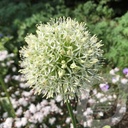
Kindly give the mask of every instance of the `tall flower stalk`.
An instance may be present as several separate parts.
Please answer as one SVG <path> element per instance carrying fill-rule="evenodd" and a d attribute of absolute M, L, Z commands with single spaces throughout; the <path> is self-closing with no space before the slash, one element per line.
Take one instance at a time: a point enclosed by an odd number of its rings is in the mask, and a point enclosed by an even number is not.
<path fill-rule="evenodd" d="M 97 72 L 99 68 L 99 60 L 102 56 L 103 51 L 101 49 L 102 44 L 98 40 L 96 36 L 91 36 L 89 32 L 87 31 L 85 23 L 80 23 L 75 20 L 68 18 L 63 17 L 61 18 L 52 19 L 46 24 L 41 24 L 37 25 L 36 35 L 32 34 L 27 35 L 25 39 L 27 45 L 23 47 L 20 51 L 21 59 L 21 65 L 22 69 L 19 71 L 24 74 L 25 79 L 30 86 L 35 92 L 35 93 L 39 94 L 43 91 L 45 92 L 44 96 L 48 98 L 53 97 L 56 95 L 60 94 L 63 96 L 64 102 L 66 102 L 71 115 L 70 105 L 69 100 L 74 98 L 79 91 L 80 88 L 87 88 L 86 83 L 89 79 L 94 77 L 98 77 Z M 74 124 L 74 128 L 75 128 L 75 122 Z"/>

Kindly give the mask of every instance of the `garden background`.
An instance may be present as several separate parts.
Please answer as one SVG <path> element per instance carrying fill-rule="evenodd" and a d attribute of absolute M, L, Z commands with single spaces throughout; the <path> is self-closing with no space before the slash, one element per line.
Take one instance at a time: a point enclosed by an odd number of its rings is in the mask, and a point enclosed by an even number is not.
<path fill-rule="evenodd" d="M 20 68 L 19 65 L 20 58 L 19 53 L 20 48 L 25 45 L 24 37 L 29 33 L 35 33 L 36 28 L 36 24 L 42 23 L 46 23 L 51 18 L 61 17 L 62 16 L 74 18 L 80 22 L 86 22 L 88 29 L 92 35 L 96 34 L 99 40 L 102 40 L 104 53 L 104 62 L 102 72 L 109 72 L 113 68 L 117 67 L 121 69 L 128 67 L 128 4 L 126 0 L 48 0 L 1 0 L 0 3 L 0 123 L 1 125 L 8 118 L 8 125 L 6 128 L 12 127 L 35 128 L 66 128 L 70 127 L 70 122 L 68 119 L 68 114 L 62 102 L 60 97 L 56 97 L 53 101 L 52 99 L 48 100 L 44 98 L 42 101 L 42 96 L 34 96 L 33 92 L 29 88 L 24 85 L 21 78 L 21 74 L 18 72 Z M 42 117 L 39 111 L 36 116 L 37 122 L 34 117 L 34 119 L 29 121 L 25 118 L 21 119 L 24 115 L 29 116 L 33 116 L 35 112 L 38 108 L 40 110 L 41 104 L 45 107 L 44 111 L 48 111 Z M 118 128 L 120 125 L 120 128 L 128 128 L 128 117 L 126 118 L 121 122 L 114 127 Z M 15 123 L 14 123 L 13 119 L 15 116 L 14 110 L 16 112 L 16 116 Z M 122 122 L 126 122 L 124 126 Z M 13 106 L 9 103 L 12 102 Z M 0 128 L 4 126 L 0 125 Z M 40 116 L 40 119 L 37 118 Z M 27 111 L 29 108 L 29 112 Z M 14 117 L 10 118 L 7 117 Z"/>

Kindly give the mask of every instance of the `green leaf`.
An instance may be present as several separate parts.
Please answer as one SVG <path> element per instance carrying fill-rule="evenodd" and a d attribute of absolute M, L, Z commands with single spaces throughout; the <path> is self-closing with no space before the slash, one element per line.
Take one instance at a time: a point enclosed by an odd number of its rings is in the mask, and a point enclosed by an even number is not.
<path fill-rule="evenodd" d="M 102 128 L 111 128 L 111 126 L 107 125 Z"/>

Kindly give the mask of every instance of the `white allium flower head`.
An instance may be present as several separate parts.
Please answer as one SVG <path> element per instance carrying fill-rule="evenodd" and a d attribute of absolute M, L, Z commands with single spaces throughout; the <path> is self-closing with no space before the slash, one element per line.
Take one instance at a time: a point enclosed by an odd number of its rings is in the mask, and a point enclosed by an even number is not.
<path fill-rule="evenodd" d="M 40 94 L 44 90 L 45 90 L 47 98 L 53 97 L 54 94 L 62 94 L 65 100 L 70 96 L 74 98 L 77 91 L 78 93 L 78 88 L 85 86 L 86 81 L 91 77 L 98 77 L 97 72 L 99 68 L 100 59 L 102 56 L 103 51 L 101 49 L 102 44 L 98 40 L 96 36 L 91 36 L 89 32 L 87 31 L 85 23 L 80 23 L 75 20 L 68 18 L 63 17 L 61 18 L 52 19 L 46 24 L 40 24 L 37 26 L 36 35 L 32 34 L 27 35 L 25 39 L 27 46 L 25 46 L 20 50 L 20 54 L 22 59 L 21 64 L 22 69 L 19 71 L 24 74 L 24 78 L 27 80 L 27 84 L 31 86 L 36 93 Z"/>

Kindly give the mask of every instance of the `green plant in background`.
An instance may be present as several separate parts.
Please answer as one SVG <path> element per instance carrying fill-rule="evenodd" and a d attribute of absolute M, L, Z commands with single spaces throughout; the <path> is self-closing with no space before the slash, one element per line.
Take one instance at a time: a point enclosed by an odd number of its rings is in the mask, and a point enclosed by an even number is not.
<path fill-rule="evenodd" d="M 109 49 L 107 53 L 105 54 L 106 58 L 108 58 L 114 65 L 115 63 L 115 66 L 126 67 L 128 66 L 128 57 L 127 59 L 128 53 L 128 20 L 127 22 L 128 17 L 128 13 L 127 13 L 121 17 L 116 19 L 115 22 L 112 23 L 112 31 L 107 35 L 109 36 L 108 43 L 109 41 L 112 45 L 110 46 L 109 44 Z"/>
<path fill-rule="evenodd" d="M 79 23 L 75 20 L 68 18 L 62 17 L 64 18 L 51 19 L 51 21 L 46 24 L 41 24 L 37 26 L 36 35 L 29 34 L 25 39 L 28 45 L 23 47 L 20 51 L 22 62 L 21 60 L 21 65 L 22 69 L 19 71 L 24 74 L 24 77 L 28 84 L 35 92 L 39 94 L 44 90 L 47 98 L 51 98 L 55 95 L 61 94 L 63 97 L 65 102 L 67 102 L 68 109 L 72 118 L 73 122 L 74 128 L 76 127 L 75 120 L 72 115 L 71 111 L 71 107 L 69 103 L 70 99 L 74 99 L 77 92 L 79 92 L 79 88 L 88 88 L 86 83 L 90 78 L 94 79 L 99 77 L 97 73 L 100 66 L 99 60 L 101 59 L 103 51 L 101 49 L 101 44 L 98 40 L 96 36 L 91 37 L 88 31 L 86 30 L 85 23 Z"/>
<path fill-rule="evenodd" d="M 2 92 L 2 90 L 5 94 L 5 96 L 0 96 L 1 98 L 0 97 L 0 102 L 1 106 L 5 109 L 4 110 L 8 112 L 9 116 L 14 117 L 15 117 L 15 112 L 10 99 L 10 96 L 7 90 L 8 88 L 4 81 L 5 76 L 8 74 L 11 62 L 9 65 L 10 57 L 10 55 L 9 55 L 7 50 L 6 50 L 4 46 L 6 42 L 7 42 L 12 39 L 12 37 L 8 37 L 3 35 L 2 33 L 0 36 L 1 36 L 0 39 L 0 69 L 1 73 L 0 74 L 0 92 Z"/>

